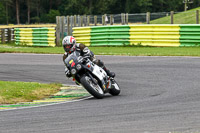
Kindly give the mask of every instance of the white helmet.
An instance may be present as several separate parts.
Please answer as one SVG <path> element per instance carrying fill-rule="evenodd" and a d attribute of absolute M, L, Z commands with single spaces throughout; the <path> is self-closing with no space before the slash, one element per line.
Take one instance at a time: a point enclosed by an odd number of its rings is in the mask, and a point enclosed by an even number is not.
<path fill-rule="evenodd" d="M 74 51 L 75 49 L 76 40 L 75 39 L 73 36 L 68 36 L 64 37 L 64 38 L 62 42 L 63 47 L 65 51 L 65 52 L 70 53 Z"/>

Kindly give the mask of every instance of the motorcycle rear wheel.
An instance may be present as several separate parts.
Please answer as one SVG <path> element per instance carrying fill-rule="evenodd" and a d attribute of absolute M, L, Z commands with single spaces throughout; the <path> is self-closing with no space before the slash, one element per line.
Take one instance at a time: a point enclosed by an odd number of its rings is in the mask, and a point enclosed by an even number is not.
<path fill-rule="evenodd" d="M 84 88 L 92 95 L 96 98 L 98 99 L 102 99 L 104 97 L 104 93 L 102 89 L 99 85 L 94 83 L 90 77 L 86 75 L 85 75 L 81 77 L 80 81 Z"/>

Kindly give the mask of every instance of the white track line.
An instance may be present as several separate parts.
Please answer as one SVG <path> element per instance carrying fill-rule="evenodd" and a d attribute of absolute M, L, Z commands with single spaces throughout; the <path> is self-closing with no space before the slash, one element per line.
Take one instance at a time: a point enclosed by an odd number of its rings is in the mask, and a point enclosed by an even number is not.
<path fill-rule="evenodd" d="M 43 107 L 52 105 L 56 105 L 60 104 L 69 103 L 81 101 L 88 99 L 93 97 L 94 96 L 90 96 L 85 98 L 79 99 L 68 101 L 56 103 L 46 104 L 45 105 L 33 106 L 29 107 L 31 106 L 27 107 L 22 107 L 11 109 L 4 109 L 0 110 L 0 112 L 5 111 L 17 110 L 26 109 L 35 108 L 39 107 Z"/>

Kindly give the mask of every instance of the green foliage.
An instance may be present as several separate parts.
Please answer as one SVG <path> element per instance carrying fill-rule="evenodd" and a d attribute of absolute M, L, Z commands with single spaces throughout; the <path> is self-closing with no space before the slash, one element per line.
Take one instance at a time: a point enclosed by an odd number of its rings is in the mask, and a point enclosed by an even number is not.
<path fill-rule="evenodd" d="M 54 9 L 50 10 L 48 14 L 43 14 L 41 21 L 45 23 L 56 23 L 56 18 L 55 20 L 56 16 L 60 16 L 60 12 L 57 10 L 52 10 Z"/>
<path fill-rule="evenodd" d="M 47 16 L 49 23 L 55 23 L 56 22 L 55 18 L 57 17 L 55 16 L 60 16 L 60 12 L 57 10 L 53 10 L 53 9 L 49 11 L 49 15 L 48 13 Z"/>
<path fill-rule="evenodd" d="M 146 12 L 151 11 L 152 5 L 152 0 L 137 0 L 135 4 L 136 4 L 136 6 L 140 12 Z"/>
<path fill-rule="evenodd" d="M 33 17 L 31 17 L 31 22 L 34 23 L 39 23 L 40 22 L 40 18 L 37 16 Z"/>
<path fill-rule="evenodd" d="M 167 12 L 171 11 L 180 12 L 184 10 L 184 5 L 182 0 L 167 0 L 169 1 L 163 0 L 28 0 L 19 0 L 19 17 L 22 24 L 28 22 L 28 6 L 29 4 L 30 18 L 30 23 L 55 23 L 55 16 L 60 15 L 60 16 L 75 15 L 94 15 L 111 14 L 130 13 L 134 13 L 157 12 Z M 0 24 L 14 23 L 15 24 L 17 23 L 16 18 L 16 0 L 0 0 Z M 188 4 L 188 9 L 196 8 L 200 6 L 200 0 L 193 0 L 193 4 Z"/>
<path fill-rule="evenodd" d="M 6 10 L 3 4 L 1 2 L 0 4 L 0 24 L 5 24 L 6 22 L 6 12 L 5 14 Z"/>

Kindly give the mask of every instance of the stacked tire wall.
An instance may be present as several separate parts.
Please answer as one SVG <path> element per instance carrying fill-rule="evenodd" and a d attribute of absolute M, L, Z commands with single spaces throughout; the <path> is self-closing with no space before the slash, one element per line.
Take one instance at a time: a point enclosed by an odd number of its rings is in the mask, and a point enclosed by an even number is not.
<path fill-rule="evenodd" d="M 189 46 L 200 46 L 200 25 L 196 24 L 176 24 L 172 25 L 170 24 L 166 25 L 168 24 L 153 25 L 149 24 L 147 25 L 131 25 L 109 26 L 105 26 L 83 27 L 79 27 L 73 28 L 73 35 L 76 39 L 78 43 L 83 43 L 87 45 L 88 46 L 121 46 L 132 45 L 153 46 L 170 46 L 174 47 Z"/>
<path fill-rule="evenodd" d="M 56 46 L 55 40 L 56 40 L 55 32 L 56 32 L 55 28 L 16 28 L 14 29 L 15 33 L 14 31 L 15 37 L 15 43 L 18 45 L 22 45 L 39 46 L 54 46 L 52 47 Z"/>

